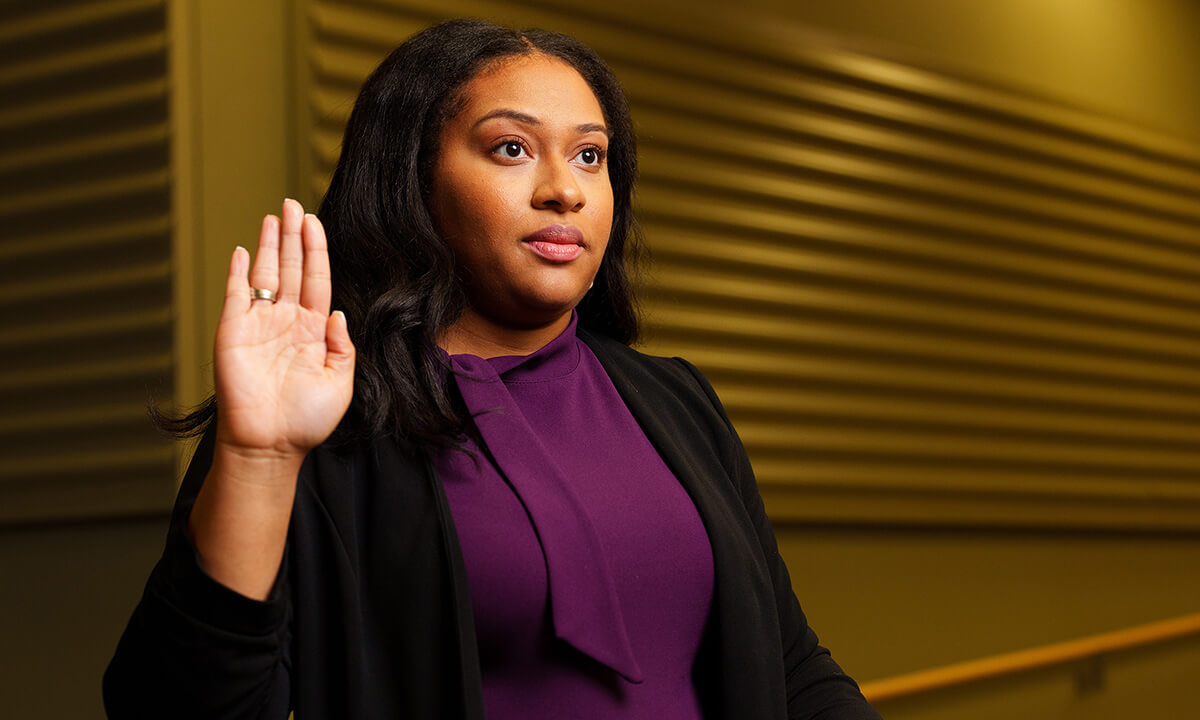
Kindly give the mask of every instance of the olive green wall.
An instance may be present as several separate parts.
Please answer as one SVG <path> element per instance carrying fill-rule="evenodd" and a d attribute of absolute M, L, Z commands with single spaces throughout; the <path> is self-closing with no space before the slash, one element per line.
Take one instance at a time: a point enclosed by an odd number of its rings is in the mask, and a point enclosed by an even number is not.
<path fill-rule="evenodd" d="M 895 529 L 779 527 L 775 528 L 803 604 L 824 642 L 860 682 L 1200 611 L 1200 537 Z M 901 3 L 848 0 L 817 2 L 752 0 L 745 5 L 836 36 L 857 48 L 967 73 L 1196 141 L 1200 136 L 1200 90 L 1191 71 L 1200 61 L 1200 4 L 1183 0 L 1097 0 L 1090 2 L 910 0 Z M 879 704 L 888 719 L 1192 717 L 1196 708 L 1189 681 L 1200 671 L 1200 639 L 1194 638 L 1101 659 L 1101 683 L 1080 689 L 1078 675 L 1097 668 L 1079 664 Z"/>
<path fill-rule="evenodd" d="M 840 0 L 832 3 L 815 0 L 746 0 L 742 6 L 796 21 L 889 53 L 894 51 L 916 60 L 998 81 L 1193 140 L 1200 138 L 1200 94 L 1193 74 L 1200 35 L 1200 3 L 1181 0 L 907 0 L 898 3 L 879 0 Z"/>
<path fill-rule="evenodd" d="M 852 674 L 864 681 L 1200 610 L 1200 538 L 1187 536 L 1008 532 L 945 529 L 781 526 L 776 529 L 802 601 L 820 635 Z M 1200 23 L 1200 10 L 1189 0 L 1097 0 L 1088 3 L 1005 0 L 966 3 L 949 0 L 794 2 L 759 0 L 750 4 L 770 23 L 771 13 L 861 44 L 985 76 L 1195 139 L 1200 137 L 1200 92 L 1185 72 L 1200 65 L 1200 49 L 1190 41 Z M 251 244 L 260 214 L 272 211 L 298 178 L 289 151 L 297 146 L 289 113 L 292 79 L 286 71 L 294 11 L 293 2 L 222 2 L 173 2 L 181 64 L 173 77 L 182 118 L 175 149 L 181 167 L 176 188 L 182 244 L 179 272 L 200 294 L 180 298 L 181 346 L 203 347 L 214 323 L 225 259 L 233 243 Z M 0 699 L 0 715 L 17 718 L 100 718 L 99 676 L 160 548 L 165 522 L 158 518 L 0 528 Z M 1190 680 L 1200 673 L 1200 640 L 1190 639 L 1103 659 L 1100 685 L 1079 689 L 1074 666 L 881 704 L 887 718 L 1047 718 L 1186 717 L 1194 711 Z M 197 395 L 204 382 L 199 371 L 182 380 L 181 396 Z M 686 17 L 704 19 L 704 4 L 690 2 Z"/>

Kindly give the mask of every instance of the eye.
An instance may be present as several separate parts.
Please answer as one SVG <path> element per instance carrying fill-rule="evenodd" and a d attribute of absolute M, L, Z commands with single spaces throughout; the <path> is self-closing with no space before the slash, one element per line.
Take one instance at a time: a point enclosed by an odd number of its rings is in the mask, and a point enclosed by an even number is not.
<path fill-rule="evenodd" d="M 605 158 L 605 151 L 597 146 L 588 146 L 583 149 L 575 156 L 574 160 L 586 166 L 600 166 Z"/>
<path fill-rule="evenodd" d="M 491 152 L 505 159 L 518 159 L 527 156 L 526 148 L 522 142 L 514 139 L 508 139 L 501 142 L 492 148 Z"/>

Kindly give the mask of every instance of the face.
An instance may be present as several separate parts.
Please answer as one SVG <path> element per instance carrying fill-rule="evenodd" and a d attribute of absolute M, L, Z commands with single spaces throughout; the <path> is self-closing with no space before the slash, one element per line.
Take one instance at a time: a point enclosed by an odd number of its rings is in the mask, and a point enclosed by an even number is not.
<path fill-rule="evenodd" d="M 437 229 L 454 252 L 471 311 L 500 327 L 519 328 L 543 327 L 563 320 L 583 297 L 600 267 L 612 225 L 613 197 L 606 161 L 608 141 L 601 106 L 582 76 L 565 62 L 539 55 L 511 59 L 473 78 L 465 87 L 465 106 L 443 128 L 432 180 L 429 208 Z"/>

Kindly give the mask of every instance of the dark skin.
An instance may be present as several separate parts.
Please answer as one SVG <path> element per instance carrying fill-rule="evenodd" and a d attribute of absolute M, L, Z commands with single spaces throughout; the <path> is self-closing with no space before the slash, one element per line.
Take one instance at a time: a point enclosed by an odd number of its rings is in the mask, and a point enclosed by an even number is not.
<path fill-rule="evenodd" d="M 469 81 L 464 109 L 445 125 L 434 173 L 430 209 L 439 230 L 456 255 L 469 305 L 463 316 L 438 341 L 446 351 L 487 357 L 533 353 L 565 330 L 572 310 L 586 293 L 602 261 L 612 224 L 613 198 L 604 157 L 608 143 L 601 107 L 581 75 L 562 61 L 536 55 L 508 60 Z M 214 350 L 218 432 L 213 462 L 189 518 L 189 529 L 207 574 L 248 598 L 265 599 L 274 583 L 282 559 L 299 469 L 307 452 L 328 438 L 346 411 L 352 397 L 355 355 L 343 314 L 330 312 L 331 284 L 325 237 L 321 223 L 293 200 L 285 200 L 280 217 L 265 217 L 253 266 L 244 247 L 234 250 Z M 250 299 L 250 288 L 273 290 L 278 300 Z"/>
<path fill-rule="evenodd" d="M 605 160 L 608 144 L 602 110 L 590 88 L 576 70 L 559 60 L 536 55 L 509 60 L 467 83 L 465 108 L 443 128 L 430 208 L 440 234 L 454 250 L 470 305 L 462 317 L 439 341 L 450 354 L 468 353 L 482 357 L 532 354 L 566 329 L 572 311 L 588 290 L 600 266 L 612 227 L 613 197 Z M 539 244 L 527 238 L 549 227 L 551 235 L 568 235 L 567 229 L 577 230 L 577 242 Z"/>

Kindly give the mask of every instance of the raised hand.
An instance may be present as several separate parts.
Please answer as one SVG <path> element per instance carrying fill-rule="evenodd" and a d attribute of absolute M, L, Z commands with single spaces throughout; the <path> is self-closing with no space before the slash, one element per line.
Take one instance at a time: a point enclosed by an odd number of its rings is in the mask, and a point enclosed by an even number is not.
<path fill-rule="evenodd" d="M 305 215 L 299 202 L 285 199 L 280 219 L 270 215 L 263 219 L 257 256 L 251 270 L 249 253 L 239 246 L 231 258 L 223 310 L 219 321 L 214 350 L 219 443 L 240 454 L 302 456 L 329 436 L 350 404 L 353 383 L 354 351 L 342 312 L 330 314 L 331 285 L 326 240 L 320 221 L 313 215 Z M 252 299 L 252 288 L 271 291 L 275 299 Z"/>
<path fill-rule="evenodd" d="M 305 455 L 333 431 L 351 402 L 355 353 L 341 312 L 330 315 L 331 287 L 326 241 L 320 222 L 293 200 L 284 201 L 281 220 L 269 215 L 263 221 L 257 258 L 251 270 L 248 251 L 238 247 L 231 260 L 224 307 L 219 322 L 214 352 L 217 405 L 217 440 L 210 469 L 192 507 L 188 527 L 204 569 L 219 582 L 251 598 L 264 599 L 272 588 L 283 556 L 299 472 Z M 252 299 L 251 288 L 269 292 L 273 299 Z"/>

